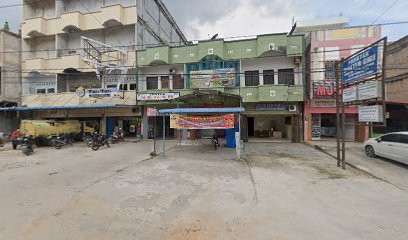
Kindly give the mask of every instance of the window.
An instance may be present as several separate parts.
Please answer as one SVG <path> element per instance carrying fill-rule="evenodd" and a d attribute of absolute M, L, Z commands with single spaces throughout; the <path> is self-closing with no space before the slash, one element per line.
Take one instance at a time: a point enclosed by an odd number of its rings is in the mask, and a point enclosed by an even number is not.
<path fill-rule="evenodd" d="M 55 93 L 55 88 L 49 88 L 47 91 L 47 93 Z"/>
<path fill-rule="evenodd" d="M 184 89 L 184 79 L 182 75 L 174 75 L 173 78 L 173 89 Z"/>
<path fill-rule="evenodd" d="M 169 76 L 162 76 L 161 79 L 161 89 L 169 89 L 170 87 L 170 80 Z"/>
<path fill-rule="evenodd" d="M 2 71 L 2 69 L 0 66 L 0 96 L 2 93 L 2 73 L 1 75 Z"/>
<path fill-rule="evenodd" d="M 387 134 L 389 135 L 385 135 L 380 138 L 382 140 L 380 141 L 389 142 L 397 142 L 398 140 L 398 138 L 396 134 Z"/>
<path fill-rule="evenodd" d="M 105 87 L 110 88 L 117 88 L 117 85 L 108 85 Z"/>
<path fill-rule="evenodd" d="M 397 137 L 398 143 L 408 144 L 408 135 L 400 134 L 398 134 Z"/>
<path fill-rule="evenodd" d="M 325 62 L 325 79 L 328 80 L 335 80 L 336 78 L 336 67 L 335 62 Z"/>
<path fill-rule="evenodd" d="M 147 90 L 157 90 L 158 88 L 158 77 L 149 77 L 145 78 L 147 79 Z"/>
<path fill-rule="evenodd" d="M 264 85 L 273 84 L 274 84 L 274 70 L 265 70 L 263 71 Z"/>
<path fill-rule="evenodd" d="M 37 94 L 46 94 L 46 89 L 37 89 Z"/>
<path fill-rule="evenodd" d="M 128 89 L 128 85 L 126 84 L 120 84 L 119 89 L 119 90 L 123 91 L 127 91 Z"/>
<path fill-rule="evenodd" d="M 290 85 L 294 85 L 294 69 L 292 68 L 288 68 L 290 69 L 279 69 L 278 72 L 278 84 Z"/>
<path fill-rule="evenodd" d="M 259 71 L 245 71 L 245 86 L 258 86 L 259 84 Z"/>
<path fill-rule="evenodd" d="M 129 90 L 133 91 L 131 90 L 136 90 L 136 84 L 130 84 L 129 89 Z"/>

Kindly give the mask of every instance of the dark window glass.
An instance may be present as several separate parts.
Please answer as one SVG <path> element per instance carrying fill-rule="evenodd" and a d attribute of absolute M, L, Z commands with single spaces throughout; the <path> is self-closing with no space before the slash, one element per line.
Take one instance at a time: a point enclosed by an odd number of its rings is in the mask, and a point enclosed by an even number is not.
<path fill-rule="evenodd" d="M 136 84 L 130 84 L 129 89 L 130 90 L 136 90 Z"/>
<path fill-rule="evenodd" d="M 170 85 L 169 87 L 170 84 L 169 83 L 170 81 L 169 76 L 162 76 L 161 79 L 161 89 L 169 89 Z"/>
<path fill-rule="evenodd" d="M 279 69 L 278 72 L 278 82 L 279 84 L 290 85 L 294 85 L 294 69 L 292 68 L 288 69 Z"/>
<path fill-rule="evenodd" d="M 147 89 L 150 90 L 157 90 L 158 88 L 158 77 L 147 77 Z"/>
<path fill-rule="evenodd" d="M 245 71 L 245 86 L 259 86 L 259 71 Z"/>
<path fill-rule="evenodd" d="M 184 78 L 180 75 L 174 75 L 173 78 L 173 89 L 184 89 Z"/>
<path fill-rule="evenodd" d="M 123 91 L 127 91 L 128 89 L 128 85 L 126 84 L 121 84 L 119 88 L 119 90 Z"/>
<path fill-rule="evenodd" d="M 117 85 L 108 85 L 105 87 L 110 88 L 117 88 Z"/>
<path fill-rule="evenodd" d="M 37 94 L 45 94 L 46 93 L 46 89 L 37 89 Z"/>
<path fill-rule="evenodd" d="M 398 138 L 396 134 L 387 134 L 389 135 L 382 136 L 381 139 L 382 141 L 387 142 L 397 142 L 398 140 Z"/>
<path fill-rule="evenodd" d="M 408 135 L 400 134 L 398 134 L 398 143 L 408 144 Z"/>
<path fill-rule="evenodd" d="M 328 80 L 332 80 L 336 79 L 335 64 L 335 62 L 325 62 L 325 79 Z"/>
<path fill-rule="evenodd" d="M 274 84 L 274 70 L 265 70 L 263 71 L 264 85 L 273 84 Z"/>
<path fill-rule="evenodd" d="M 46 91 L 48 91 L 48 93 L 55 93 L 55 88 L 50 88 Z"/>

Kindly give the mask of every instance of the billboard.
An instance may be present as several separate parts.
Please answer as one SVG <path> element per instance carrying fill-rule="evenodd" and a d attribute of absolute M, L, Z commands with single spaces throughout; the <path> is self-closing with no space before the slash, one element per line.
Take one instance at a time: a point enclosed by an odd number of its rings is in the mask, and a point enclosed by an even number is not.
<path fill-rule="evenodd" d="M 190 71 L 190 88 L 200 88 L 223 87 L 234 87 L 236 79 L 236 70 L 233 68 L 227 68 L 223 69 L 208 70 L 198 71 Z"/>
<path fill-rule="evenodd" d="M 234 128 L 234 114 L 230 114 L 217 116 L 188 116 L 173 114 L 171 114 L 170 119 L 170 128 L 177 129 L 227 129 Z"/>
<path fill-rule="evenodd" d="M 342 63 L 342 67 L 343 71 L 342 74 L 342 78 L 343 84 L 350 84 L 354 82 L 358 81 L 375 74 L 382 70 L 380 66 L 379 51 L 379 45 L 375 45 L 349 58 Z"/>

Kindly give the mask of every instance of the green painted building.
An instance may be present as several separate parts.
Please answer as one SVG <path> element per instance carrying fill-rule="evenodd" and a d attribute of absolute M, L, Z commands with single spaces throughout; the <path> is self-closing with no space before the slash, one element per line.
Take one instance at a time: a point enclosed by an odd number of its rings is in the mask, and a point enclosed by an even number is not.
<path fill-rule="evenodd" d="M 300 142 L 302 130 L 301 124 L 303 104 L 305 97 L 305 76 L 303 72 L 305 67 L 304 42 L 304 35 L 289 35 L 285 33 L 261 35 L 255 38 L 231 41 L 220 39 L 198 42 L 187 46 L 177 47 L 156 47 L 137 52 L 138 78 L 138 105 L 144 106 L 145 112 L 144 123 L 144 136 L 152 136 L 152 119 L 145 115 L 148 107 L 164 108 L 191 107 L 244 107 L 246 111 L 243 115 L 241 127 L 243 139 L 251 141 L 252 138 L 266 138 L 285 139 L 295 142 Z M 194 134 L 198 137 L 206 135 L 205 130 Z M 170 136 L 175 135 L 171 129 L 166 129 Z"/>

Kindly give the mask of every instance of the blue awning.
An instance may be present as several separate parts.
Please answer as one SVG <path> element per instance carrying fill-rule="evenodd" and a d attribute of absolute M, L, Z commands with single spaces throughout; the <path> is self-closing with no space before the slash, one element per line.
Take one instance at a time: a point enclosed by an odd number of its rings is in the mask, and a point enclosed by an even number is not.
<path fill-rule="evenodd" d="M 94 105 L 86 105 L 66 106 L 54 106 L 24 107 L 16 107 L 4 108 L 0 108 L 0 111 L 25 111 L 44 110 L 51 110 L 78 109 L 91 109 L 108 108 L 127 107 L 133 107 L 129 105 L 105 104 L 96 104 Z"/>
<path fill-rule="evenodd" d="M 245 112 L 245 109 L 243 108 L 178 108 L 174 109 L 165 109 L 159 110 L 159 114 L 172 114 L 191 113 L 240 113 Z"/>

